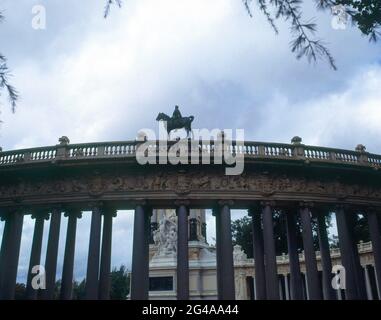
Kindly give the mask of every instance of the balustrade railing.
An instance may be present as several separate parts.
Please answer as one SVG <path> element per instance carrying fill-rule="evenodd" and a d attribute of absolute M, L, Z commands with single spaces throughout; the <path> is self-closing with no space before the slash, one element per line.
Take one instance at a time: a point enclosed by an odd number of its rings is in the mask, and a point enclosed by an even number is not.
<path fill-rule="evenodd" d="M 371 154 L 364 151 L 355 151 L 305 145 L 300 143 L 285 144 L 275 143 L 253 142 L 249 141 L 242 143 L 234 141 L 225 141 L 225 150 L 233 155 L 240 154 L 249 159 L 256 158 L 300 160 L 314 162 L 331 162 L 344 164 L 368 166 L 373 167 L 381 167 L 381 155 Z M 49 162 L 55 160 L 95 159 L 102 158 L 135 157 L 137 148 L 142 142 L 134 141 L 123 141 L 121 142 L 89 143 L 83 144 L 62 144 L 54 146 L 8 151 L 0 151 L 0 166 L 16 165 L 33 162 Z M 214 141 L 192 141 L 188 144 L 192 152 L 198 151 L 201 155 L 210 155 L 212 158 L 216 151 L 216 145 Z M 167 150 L 177 142 L 175 141 L 162 142 L 156 141 L 148 142 L 149 146 L 149 151 L 158 152 Z"/>
<path fill-rule="evenodd" d="M 360 241 L 357 245 L 359 254 L 364 254 L 368 253 L 373 252 L 372 242 L 371 241 L 367 242 L 364 242 Z M 288 264 L 289 262 L 289 255 L 284 253 L 281 255 L 276 256 L 277 265 L 278 264 Z M 331 258 L 340 258 L 341 256 L 340 249 L 338 248 L 331 248 L 330 250 L 330 254 Z M 254 259 L 252 258 L 248 258 L 250 259 L 245 259 L 241 261 L 238 261 L 237 264 L 242 264 L 242 263 L 250 265 L 254 264 Z M 305 257 L 304 252 L 298 253 L 299 261 L 303 262 L 305 261 Z M 321 257 L 320 251 L 316 251 L 316 256 L 319 261 Z"/>

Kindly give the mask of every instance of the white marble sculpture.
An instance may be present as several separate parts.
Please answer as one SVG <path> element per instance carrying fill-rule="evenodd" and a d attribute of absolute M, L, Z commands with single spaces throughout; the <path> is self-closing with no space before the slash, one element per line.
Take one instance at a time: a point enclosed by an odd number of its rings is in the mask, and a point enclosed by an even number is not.
<path fill-rule="evenodd" d="M 158 229 L 154 231 L 153 237 L 155 245 L 157 246 L 157 251 L 154 257 L 175 257 L 177 253 L 177 229 L 176 216 L 172 215 L 168 217 L 164 215 L 160 221 Z"/>

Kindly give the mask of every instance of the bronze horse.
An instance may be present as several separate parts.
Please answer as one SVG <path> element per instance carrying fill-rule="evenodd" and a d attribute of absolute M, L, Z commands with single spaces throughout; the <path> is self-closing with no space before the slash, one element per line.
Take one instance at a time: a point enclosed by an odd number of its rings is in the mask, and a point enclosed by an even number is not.
<path fill-rule="evenodd" d="M 178 118 L 180 119 L 175 119 L 171 117 L 164 113 L 159 113 L 156 119 L 156 121 L 165 121 L 165 127 L 169 136 L 171 131 L 176 129 L 180 129 L 184 128 L 185 129 L 187 134 L 187 138 L 189 138 L 190 133 L 192 133 L 191 124 L 194 120 L 194 116 L 184 117 Z"/>

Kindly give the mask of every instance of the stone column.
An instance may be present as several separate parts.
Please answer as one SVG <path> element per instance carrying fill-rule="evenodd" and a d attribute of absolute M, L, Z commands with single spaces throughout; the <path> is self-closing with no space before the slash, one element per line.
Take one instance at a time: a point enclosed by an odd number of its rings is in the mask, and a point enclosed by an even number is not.
<path fill-rule="evenodd" d="M 377 215 L 381 214 L 381 213 L 377 213 L 374 209 L 369 209 L 367 215 L 369 228 L 370 236 L 372 242 L 373 256 L 374 254 L 375 269 L 377 288 L 381 288 L 381 242 L 380 227 L 379 220 L 377 216 Z"/>
<path fill-rule="evenodd" d="M 189 264 L 188 241 L 188 229 L 189 201 L 176 202 L 177 208 L 176 212 L 178 219 L 177 242 L 177 300 L 189 300 Z"/>
<path fill-rule="evenodd" d="M 2 297 L 2 291 L 5 271 L 6 267 L 7 259 L 7 251 L 8 251 L 11 234 L 11 224 L 12 226 L 11 218 L 11 214 L 8 212 L 2 212 L 0 216 L 1 220 L 1 221 L 5 221 L 1 246 L 0 257 L 0 300 Z"/>
<path fill-rule="evenodd" d="M 218 277 L 221 281 L 218 281 L 218 295 L 220 300 L 235 300 L 235 287 L 234 274 L 233 255 L 233 251 L 231 229 L 231 220 L 230 207 L 233 203 L 230 201 L 220 201 L 219 204 L 220 208 L 219 215 L 219 223 L 216 223 L 216 229 L 218 228 L 217 248 L 220 247 L 217 250 L 217 264 L 219 265 L 217 269 Z"/>
<path fill-rule="evenodd" d="M 336 213 L 336 217 L 339 240 L 339 244 L 342 264 L 345 268 L 346 282 L 346 291 L 345 289 L 346 299 L 349 300 L 360 299 L 360 297 L 357 286 L 356 275 L 356 270 L 354 262 L 355 257 L 354 250 L 355 249 L 353 235 L 351 231 L 351 224 L 348 216 L 350 213 L 345 211 L 344 206 L 337 206 Z"/>
<path fill-rule="evenodd" d="M 352 234 L 353 255 L 353 259 L 354 267 L 356 271 L 355 275 L 356 279 L 356 286 L 358 293 L 359 299 L 366 300 L 367 296 L 365 284 L 365 278 L 362 266 L 361 266 L 359 253 L 358 250 L 358 245 L 356 240 L 355 239 L 354 229 L 355 229 L 354 221 L 354 217 L 358 214 L 353 210 L 350 212 L 350 230 Z"/>
<path fill-rule="evenodd" d="M 64 258 L 61 287 L 60 298 L 62 300 L 68 300 L 72 299 L 73 277 L 75 246 L 77 221 L 77 219 L 82 217 L 82 212 L 77 209 L 70 209 L 65 212 L 65 216 L 68 216 L 68 221 L 66 239 Z"/>
<path fill-rule="evenodd" d="M 278 277 L 279 292 L 280 300 L 285 300 L 283 293 L 283 286 L 282 284 L 284 276 L 281 273 Z"/>
<path fill-rule="evenodd" d="M 197 219 L 195 218 L 190 218 L 189 221 L 189 240 L 192 241 L 196 241 L 198 240 L 197 229 Z"/>
<path fill-rule="evenodd" d="M 318 236 L 320 252 L 322 269 L 322 276 L 323 296 L 325 300 L 336 300 L 337 296 L 335 293 L 331 283 L 332 279 L 332 263 L 330 253 L 329 243 L 328 238 L 326 220 L 326 216 L 325 212 L 321 209 L 316 213 L 318 225 Z"/>
<path fill-rule="evenodd" d="M 201 227 L 201 233 L 204 238 L 206 243 L 207 243 L 207 226 L 205 222 L 202 222 Z"/>
<path fill-rule="evenodd" d="M 287 273 L 284 277 L 285 285 L 285 290 L 286 294 L 285 297 L 286 300 L 290 300 L 290 295 L 289 284 L 288 275 Z"/>
<path fill-rule="evenodd" d="M 98 279 L 99 274 L 100 252 L 101 230 L 101 208 L 102 204 L 100 203 L 98 204 L 93 204 L 90 232 L 89 246 L 87 267 L 86 284 L 86 289 L 85 298 L 91 300 L 98 299 L 98 290 L 99 286 Z"/>
<path fill-rule="evenodd" d="M 311 300 L 318 300 L 322 299 L 322 297 L 320 289 L 319 280 L 315 250 L 313 240 L 311 213 L 310 209 L 312 205 L 305 203 L 301 203 L 300 213 L 302 228 L 302 233 L 305 258 L 306 269 L 307 279 L 309 298 Z"/>
<path fill-rule="evenodd" d="M 133 247 L 132 272 L 131 279 L 131 300 L 147 300 L 149 296 L 149 226 L 150 216 L 152 212 L 152 209 L 146 207 L 144 202 L 137 205 L 135 211 L 134 224 Z"/>
<path fill-rule="evenodd" d="M 110 277 L 111 265 L 112 238 L 112 230 L 113 218 L 116 217 L 117 213 L 116 209 L 111 207 L 103 207 L 103 230 L 102 239 L 101 256 L 99 278 L 99 284 L 98 297 L 102 300 L 106 300 L 110 299 L 110 289 L 111 281 Z"/>
<path fill-rule="evenodd" d="M 262 300 L 266 299 L 266 287 L 264 259 L 263 237 L 262 224 L 262 213 L 260 207 L 254 207 L 249 210 L 249 214 L 252 218 L 253 242 L 253 253 L 255 268 L 255 300 Z"/>
<path fill-rule="evenodd" d="M 150 220 L 150 231 L 149 240 L 149 244 L 154 244 L 154 233 L 158 228 L 158 223 L 159 217 L 158 219 L 158 214 L 157 210 L 153 210 L 153 213 Z"/>
<path fill-rule="evenodd" d="M 290 277 L 290 292 L 291 300 L 303 300 L 303 287 L 300 266 L 298 250 L 297 245 L 297 234 L 299 233 L 296 226 L 295 215 L 290 212 L 286 212 L 286 228 L 287 232 L 288 252 L 289 257 Z"/>
<path fill-rule="evenodd" d="M 37 295 L 38 291 L 32 287 L 32 280 L 36 273 L 32 273 L 33 267 L 40 265 L 41 254 L 42 242 L 43 238 L 44 220 L 49 220 L 49 215 L 46 213 L 36 213 L 32 215 L 32 219 L 36 219 L 35 224 L 33 239 L 28 272 L 26 290 L 26 299 L 33 300 L 37 299 Z"/>
<path fill-rule="evenodd" d="M 304 280 L 305 296 L 306 300 L 310 300 L 309 290 L 308 286 L 307 277 L 307 273 L 305 273 L 304 276 Z"/>
<path fill-rule="evenodd" d="M 52 209 L 48 240 L 46 256 L 45 264 L 46 280 L 46 289 L 41 291 L 41 299 L 54 299 L 55 284 L 57 264 L 58 252 L 59 240 L 61 217 L 61 208 L 57 207 Z"/>
<path fill-rule="evenodd" d="M 337 289 L 339 290 L 336 290 L 337 296 L 337 300 L 343 300 L 342 292 L 341 289 Z"/>
<path fill-rule="evenodd" d="M 2 246 L 2 260 L 3 268 L 1 277 L 1 282 L 0 299 L 7 300 L 14 299 L 16 282 L 21 240 L 23 221 L 23 213 L 21 208 L 10 211 L 6 219 L 6 225 L 4 229 L 3 243 L 5 247 Z"/>
<path fill-rule="evenodd" d="M 371 285 L 370 280 L 369 274 L 368 267 L 366 264 L 363 268 L 364 270 L 365 280 L 367 296 L 368 300 L 373 300 L 373 296 L 372 289 Z"/>
<path fill-rule="evenodd" d="M 217 289 L 218 299 L 219 297 L 219 292 L 220 288 L 222 291 L 223 284 L 222 277 L 221 279 L 222 273 L 221 267 L 222 269 L 221 254 L 218 252 L 221 250 L 221 246 L 217 244 L 221 243 L 220 236 L 221 238 L 220 223 L 221 219 L 220 218 L 219 209 L 220 208 L 216 207 L 214 208 L 213 209 L 212 214 L 215 218 L 215 222 L 216 228 L 215 227 L 216 233 L 216 245 L 215 243 L 216 249 L 216 269 L 217 285 Z"/>
<path fill-rule="evenodd" d="M 263 224 L 264 246 L 265 263 L 266 285 L 266 289 L 267 299 L 272 300 L 279 300 L 279 295 L 278 282 L 277 271 L 276 256 L 274 236 L 273 223 L 273 204 L 269 202 L 262 202 L 263 210 Z"/>

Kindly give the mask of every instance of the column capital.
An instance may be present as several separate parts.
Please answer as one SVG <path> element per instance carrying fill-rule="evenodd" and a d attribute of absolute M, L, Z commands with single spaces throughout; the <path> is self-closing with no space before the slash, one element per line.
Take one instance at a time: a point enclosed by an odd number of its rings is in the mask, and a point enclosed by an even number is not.
<path fill-rule="evenodd" d="M 103 208 L 105 205 L 106 204 L 102 201 L 92 201 L 88 203 L 88 207 L 92 209 L 99 208 Z"/>
<path fill-rule="evenodd" d="M 113 218 L 117 216 L 117 209 L 113 207 L 106 207 L 102 209 L 105 209 L 101 211 L 101 214 L 105 216 L 106 215 L 107 215 L 111 214 Z"/>
<path fill-rule="evenodd" d="M 248 209 L 248 216 L 252 216 L 257 213 L 261 213 L 262 209 L 261 204 L 258 202 L 256 202 L 252 204 Z"/>
<path fill-rule="evenodd" d="M 311 201 L 300 201 L 299 204 L 299 208 L 302 209 L 311 209 L 316 205 Z"/>
<path fill-rule="evenodd" d="M 49 210 L 51 213 L 55 211 L 59 211 L 60 212 L 64 211 L 64 206 L 60 204 L 56 204 L 54 205 L 49 208 L 51 210 Z"/>
<path fill-rule="evenodd" d="M 82 211 L 80 209 L 72 208 L 68 208 L 67 210 L 66 208 L 64 215 L 65 217 L 74 216 L 76 218 L 82 218 Z"/>
<path fill-rule="evenodd" d="M 218 204 L 220 207 L 224 206 L 228 206 L 230 207 L 234 205 L 234 201 L 232 200 L 220 200 L 219 199 Z"/>
<path fill-rule="evenodd" d="M 36 212 L 32 213 L 31 218 L 34 219 L 42 218 L 44 220 L 49 220 L 50 214 L 49 216 L 49 212 L 45 210 L 45 211 L 40 212 Z"/>
<path fill-rule="evenodd" d="M 334 210 L 349 210 L 350 208 L 351 207 L 347 204 L 341 203 L 337 203 L 333 206 Z"/>
<path fill-rule="evenodd" d="M 11 207 L 3 208 L 2 213 L 6 215 L 9 214 L 20 213 L 24 214 L 25 210 L 26 212 L 28 208 L 24 206 L 13 206 Z"/>
<path fill-rule="evenodd" d="M 268 206 L 272 207 L 273 209 L 276 205 L 276 202 L 273 200 L 262 200 L 261 202 L 260 200 L 260 205 L 262 208 Z"/>
<path fill-rule="evenodd" d="M 10 215 L 10 213 L 6 211 L 2 211 L 1 213 L 0 211 L 0 221 L 4 221 L 7 220 Z"/>
<path fill-rule="evenodd" d="M 190 200 L 186 199 L 178 199 L 174 201 L 174 203 L 177 207 L 184 206 L 188 207 L 190 204 Z"/>
<path fill-rule="evenodd" d="M 10 208 L 3 209 L 3 211 L 0 211 L 0 221 L 5 221 L 9 218 L 15 213 L 22 214 L 23 216 L 25 209 L 24 207 L 12 207 Z"/>
<path fill-rule="evenodd" d="M 372 212 L 379 213 L 381 214 L 381 207 L 373 206 L 364 206 L 363 209 L 364 209 L 366 213 Z"/>
<path fill-rule="evenodd" d="M 141 206 L 146 207 L 148 204 L 147 200 L 142 198 L 137 198 L 139 199 L 134 199 L 130 202 L 136 207 L 137 206 Z"/>

